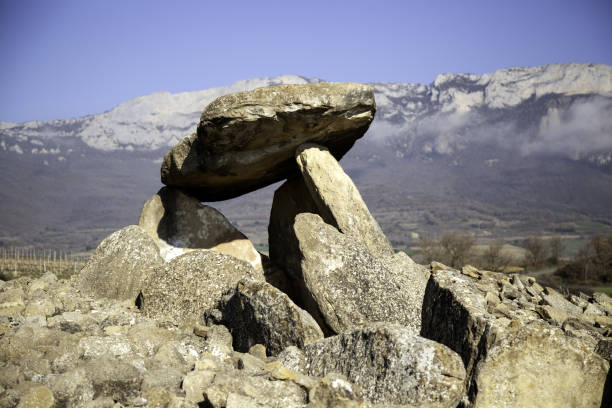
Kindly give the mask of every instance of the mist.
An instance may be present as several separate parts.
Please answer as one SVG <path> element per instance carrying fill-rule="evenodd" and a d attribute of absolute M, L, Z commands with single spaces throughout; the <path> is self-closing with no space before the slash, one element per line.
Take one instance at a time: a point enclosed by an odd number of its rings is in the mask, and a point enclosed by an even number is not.
<path fill-rule="evenodd" d="M 404 150 L 415 153 L 449 155 L 470 147 L 475 144 L 493 144 L 505 149 L 515 150 L 524 156 L 536 154 L 546 154 L 561 155 L 573 159 L 581 159 L 593 154 L 612 151 L 612 98 L 593 96 L 586 98 L 578 98 L 568 103 L 558 103 L 545 109 L 543 114 L 534 116 L 533 111 L 516 107 L 499 110 L 473 108 L 463 112 L 438 112 L 416 115 L 411 120 L 397 121 L 385 120 L 378 116 L 373 123 L 369 132 L 369 139 L 374 142 L 399 144 Z"/>

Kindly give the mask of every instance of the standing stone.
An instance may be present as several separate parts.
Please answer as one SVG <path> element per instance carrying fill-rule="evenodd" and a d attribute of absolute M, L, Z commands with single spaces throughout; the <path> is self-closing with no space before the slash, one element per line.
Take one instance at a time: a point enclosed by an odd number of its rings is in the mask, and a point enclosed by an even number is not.
<path fill-rule="evenodd" d="M 374 117 L 376 108 L 373 87 L 354 83 L 322 83 L 318 84 L 272 86 L 223 96 L 215 100 L 205 108 L 196 133 L 179 142 L 164 158 L 161 169 L 161 179 L 164 184 L 182 188 L 202 201 L 216 201 L 235 197 L 298 174 L 298 170 L 294 160 L 296 148 L 306 142 L 314 142 L 328 147 L 334 156 L 339 160 L 366 131 Z"/>
<path fill-rule="evenodd" d="M 318 209 L 319 213 L 325 222 L 336 227 L 341 232 L 363 242 L 372 254 L 380 257 L 393 255 L 394 251 L 379 225 L 369 211 L 358 190 L 350 178 L 343 170 L 337 161 L 326 148 L 312 144 L 306 144 L 299 147 L 295 155 L 305 183 Z"/>
<path fill-rule="evenodd" d="M 241 280 L 233 290 L 228 291 L 213 310 L 205 315 L 207 323 L 216 324 L 222 324 L 231 330 L 233 341 L 233 348 L 238 351 L 247 352 L 253 346 L 257 344 L 263 344 L 271 355 L 276 355 L 288 346 L 297 346 L 302 348 L 307 344 L 323 339 L 323 333 L 313 318 L 304 310 L 295 305 L 285 294 L 266 282 L 246 280 Z"/>
<path fill-rule="evenodd" d="M 301 269 L 305 285 L 315 301 L 327 324 L 337 333 L 371 322 L 390 322 L 399 323 L 406 326 L 415 334 L 419 333 L 420 326 L 423 285 L 417 283 L 423 281 L 425 276 L 422 270 L 406 264 L 402 267 L 394 266 L 392 258 L 380 259 L 372 255 L 364 244 L 339 232 L 315 214 L 303 213 L 296 216 L 294 229 L 302 256 Z"/>
<path fill-rule="evenodd" d="M 196 199 L 174 188 L 164 187 L 144 204 L 139 220 L 139 224 L 155 241 L 163 258 L 168 261 L 184 253 L 197 249 L 210 249 L 249 262 L 255 269 L 262 270 L 261 257 L 248 238 L 234 227 L 220 212 L 213 208 L 202 204 Z"/>
<path fill-rule="evenodd" d="M 360 387 L 365 397 L 373 403 L 394 404 L 406 404 L 410 406 L 424 406 L 432 408 L 455 408 L 460 400 L 464 390 L 465 370 L 460 357 L 446 346 L 415 335 L 400 325 L 378 323 L 349 331 L 306 346 L 304 350 L 307 362 L 308 375 L 324 376 L 334 372 L 346 376 L 349 381 Z"/>
<path fill-rule="evenodd" d="M 467 399 L 464 404 L 469 407 L 530 407 L 544 405 L 548 407 L 600 407 L 609 363 L 595 352 L 593 340 L 569 336 L 561 329 L 546 322 L 533 310 L 533 303 L 524 300 L 528 293 L 527 289 L 512 294 L 512 299 L 504 298 L 505 288 L 511 282 L 503 275 L 483 271 L 477 279 L 453 270 L 439 269 L 433 272 L 429 280 L 424 298 L 422 335 L 446 345 L 455 351 L 462 357 L 467 373 Z"/>
<path fill-rule="evenodd" d="M 277 189 L 274 194 L 268 228 L 269 257 L 272 262 L 282 267 L 289 277 L 295 280 L 301 279 L 301 255 L 298 242 L 293 229 L 296 216 L 301 213 L 318 213 L 317 207 L 301 177 L 288 180 Z"/>
<path fill-rule="evenodd" d="M 136 300 L 144 282 L 148 280 L 154 269 L 164 263 L 159 253 L 159 249 L 153 239 L 139 226 L 132 225 L 119 230 L 103 240 L 77 278 L 76 285 L 83 293 L 93 296 L 125 300 Z"/>
<path fill-rule="evenodd" d="M 204 313 L 213 307 L 227 290 L 232 289 L 243 278 L 250 278 L 264 281 L 263 272 L 257 271 L 249 264 L 236 258 L 209 250 L 203 249 L 184 254 L 157 268 L 148 280 L 142 291 L 141 304 L 142 312 L 147 316 L 168 321 L 174 324 L 189 326 L 202 322 Z"/>

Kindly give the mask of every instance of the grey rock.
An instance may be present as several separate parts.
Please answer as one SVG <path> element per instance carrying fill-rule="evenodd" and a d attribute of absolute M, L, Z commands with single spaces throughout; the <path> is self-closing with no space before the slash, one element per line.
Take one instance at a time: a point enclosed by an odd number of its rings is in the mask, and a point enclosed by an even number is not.
<path fill-rule="evenodd" d="M 301 213 L 307 213 L 318 214 L 318 209 L 301 177 L 285 181 L 275 192 L 272 203 L 268 231 L 268 237 L 270 261 L 279 266 L 295 281 L 302 280 L 300 263 L 301 255 L 298 242 L 293 229 L 296 216 Z"/>
<path fill-rule="evenodd" d="M 182 389 L 185 393 L 185 399 L 198 403 L 204 401 L 204 392 L 213 382 L 215 376 L 215 372 L 206 370 L 196 370 L 198 371 L 193 371 L 187 374 L 183 380 L 181 385 Z"/>
<path fill-rule="evenodd" d="M 315 321 L 307 312 L 295 305 L 287 295 L 266 282 L 247 280 L 241 280 L 233 290 L 227 292 L 212 311 L 205 313 L 205 319 L 208 324 L 221 324 L 229 328 L 232 334 L 234 350 L 246 352 L 253 346 L 257 344 L 264 344 L 268 353 L 275 355 L 287 347 L 293 345 L 300 347 L 323 338 L 323 333 Z"/>
<path fill-rule="evenodd" d="M 302 350 L 294 346 L 289 346 L 278 354 L 275 358 L 279 361 L 286 367 L 290 369 L 299 373 L 306 374 L 306 358 Z"/>
<path fill-rule="evenodd" d="M 47 386 L 42 385 L 31 388 L 21 397 L 17 408 L 52 408 L 55 404 L 55 400 L 51 391 Z"/>
<path fill-rule="evenodd" d="M 224 200 L 241 195 L 297 174 L 297 167 L 294 160 L 295 148 L 306 142 L 314 142 L 328 147 L 337 159 L 341 158 L 366 131 L 374 117 L 375 107 L 373 87 L 354 83 L 323 83 L 303 85 L 280 85 L 222 96 L 207 106 L 202 115 L 196 134 L 187 137 L 173 148 L 164 158 L 161 169 L 161 177 L 164 184 L 181 188 L 202 201 Z"/>
<path fill-rule="evenodd" d="M 174 324 L 190 326 L 202 322 L 204 312 L 212 308 L 226 291 L 234 287 L 241 278 L 249 278 L 263 280 L 263 272 L 257 271 L 250 265 L 231 256 L 220 254 L 211 250 L 197 250 L 182 255 L 155 270 L 143 287 L 141 301 L 141 309 L 145 316 L 166 320 Z"/>
<path fill-rule="evenodd" d="M 164 187 L 144 204 L 139 219 L 138 225 L 144 229 L 155 241 L 159 248 L 161 256 L 168 261 L 186 252 L 196 249 L 209 249 L 238 258 L 249 263 L 256 269 L 262 270 L 261 257 L 248 238 L 233 226 L 218 210 L 202 204 L 196 199 L 175 188 Z"/>
<path fill-rule="evenodd" d="M 347 377 L 350 382 L 360 387 L 365 397 L 372 402 L 388 404 L 411 404 L 417 406 L 440 407 L 456 407 L 463 394 L 465 375 L 465 370 L 459 356 L 448 348 L 440 344 L 413 334 L 410 330 L 398 325 L 379 323 L 346 332 L 306 346 L 304 350 L 307 362 L 308 375 L 323 376 L 333 373 L 339 373 Z"/>
<path fill-rule="evenodd" d="M 160 256 L 158 248 L 152 238 L 141 228 L 137 226 L 128 226 L 112 234 L 103 240 L 94 253 L 89 261 L 79 274 L 75 285 L 84 293 L 94 296 L 125 300 L 136 300 L 144 282 L 150 277 L 155 267 L 162 265 L 164 261 Z"/>
<path fill-rule="evenodd" d="M 119 360 L 106 357 L 90 359 L 83 366 L 86 372 L 86 376 L 92 383 L 94 394 L 94 398 L 105 397 L 110 397 L 114 400 L 126 405 L 130 403 L 132 399 L 138 397 L 142 379 L 140 372 L 130 364 Z"/>
<path fill-rule="evenodd" d="M 225 407 L 228 402 L 232 398 L 231 394 L 235 394 L 242 397 L 238 400 L 246 401 L 250 404 L 258 404 L 254 406 L 277 408 L 301 408 L 305 407 L 307 400 L 307 395 L 305 390 L 294 382 L 273 380 L 261 375 L 252 376 L 247 374 L 241 370 L 236 370 L 231 372 L 225 371 L 217 372 L 212 383 L 204 393 L 205 399 L 205 403 L 212 407 L 217 408 Z"/>
<path fill-rule="evenodd" d="M 360 388 L 349 382 L 342 376 L 335 373 L 331 373 L 323 378 L 309 391 L 309 401 L 308 408 L 358 408 L 364 406 Z"/>
<path fill-rule="evenodd" d="M 267 352 L 265 346 L 261 344 L 255 344 L 249 348 L 248 353 L 262 360 L 262 361 L 266 361 L 267 357 Z"/>
<path fill-rule="evenodd" d="M 306 185 L 318 209 L 318 213 L 325 222 L 337 228 L 340 232 L 364 243 L 372 254 L 379 257 L 392 256 L 394 251 L 379 225 L 369 211 L 358 190 L 350 178 L 343 170 L 340 165 L 327 148 L 312 144 L 306 144 L 299 147 L 296 153 L 296 159 Z"/>
<path fill-rule="evenodd" d="M 370 322 L 382 321 L 399 323 L 408 327 L 417 334 L 420 327 L 420 314 L 426 272 L 412 265 L 395 265 L 393 259 L 380 259 L 372 255 L 364 244 L 339 232 L 333 227 L 325 223 L 318 215 L 303 213 L 297 215 L 294 228 L 302 256 L 301 271 L 305 285 L 315 301 L 328 326 L 336 333 Z M 400 254 L 397 259 L 407 261 Z"/>
<path fill-rule="evenodd" d="M 58 375 L 50 380 L 50 385 L 58 406 L 83 406 L 89 401 L 93 400 L 94 396 L 94 391 L 92 382 L 88 379 L 87 374 L 84 368 L 77 368 L 77 369 Z"/>
<path fill-rule="evenodd" d="M 562 311 L 568 314 L 578 315 L 582 313 L 582 309 L 569 301 L 565 299 L 563 295 L 551 288 L 547 287 L 540 295 L 544 302 L 544 303 Z"/>
<path fill-rule="evenodd" d="M 141 390 L 145 391 L 150 389 L 161 388 L 169 390 L 174 392 L 179 390 L 185 373 L 171 366 L 163 366 L 165 367 L 152 370 L 148 370 L 143 375 L 143 380 L 141 384 Z"/>
<path fill-rule="evenodd" d="M 548 323 L 535 313 L 521 309 L 520 304 L 511 302 L 492 305 L 486 302 L 486 293 L 502 288 L 508 276 L 484 271 L 479 279 L 474 279 L 453 270 L 438 269 L 431 274 L 424 299 L 422 335 L 446 345 L 458 353 L 466 366 L 467 376 L 467 394 L 463 404 L 469 407 L 503 407 L 532 406 L 535 401 L 546 401 L 546 407 L 583 407 L 600 405 L 609 364 L 593 350 L 592 343 L 567 335 L 563 330 Z M 505 306 L 503 313 L 499 313 L 499 306 Z"/>

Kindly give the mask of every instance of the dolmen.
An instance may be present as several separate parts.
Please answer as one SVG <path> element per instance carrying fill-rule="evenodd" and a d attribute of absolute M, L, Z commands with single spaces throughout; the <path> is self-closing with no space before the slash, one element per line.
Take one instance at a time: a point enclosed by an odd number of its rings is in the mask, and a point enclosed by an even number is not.
<path fill-rule="evenodd" d="M 353 82 L 273 86 L 222 96 L 205 107 L 196 131 L 182 140 L 164 156 L 160 175 L 165 186 L 145 203 L 137 225 L 128 226 L 104 239 L 82 271 L 70 281 L 60 281 L 48 274 L 37 280 L 4 282 L 0 288 L 0 406 L 86 406 L 225 407 L 408 407 L 417 408 L 492 407 L 610 407 L 610 376 L 612 299 L 602 294 L 567 297 L 539 285 L 533 277 L 485 272 L 469 266 L 456 270 L 435 262 L 427 266 L 419 265 L 403 252 L 396 252 L 338 161 L 365 134 L 376 113 L 373 88 Z M 249 239 L 208 203 L 236 197 L 284 180 L 275 192 L 268 225 L 269 255 L 259 253 Z"/>

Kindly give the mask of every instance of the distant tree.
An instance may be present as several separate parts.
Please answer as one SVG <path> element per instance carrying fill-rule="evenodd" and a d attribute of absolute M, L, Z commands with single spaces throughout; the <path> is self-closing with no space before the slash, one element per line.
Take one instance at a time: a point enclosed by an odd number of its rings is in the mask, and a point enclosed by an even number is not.
<path fill-rule="evenodd" d="M 612 282 L 612 234 L 602 235 L 598 234 L 591 238 L 579 252 L 573 260 L 556 271 L 555 274 L 569 280 L 584 280 L 582 281 L 594 280 L 606 283 Z"/>
<path fill-rule="evenodd" d="M 565 248 L 565 244 L 562 238 L 558 236 L 552 238 L 549 242 L 550 256 L 550 260 L 552 264 L 557 265 L 560 259 Z"/>
<path fill-rule="evenodd" d="M 444 263 L 454 268 L 459 268 L 465 264 L 475 241 L 473 236 L 461 234 L 452 231 L 444 234 L 440 240 L 440 245 L 446 262 Z"/>
<path fill-rule="evenodd" d="M 526 259 L 528 266 L 537 267 L 542 265 L 547 256 L 547 248 L 545 244 L 543 239 L 540 237 L 531 236 L 523 241 L 523 246 L 527 251 L 526 255 Z"/>
<path fill-rule="evenodd" d="M 482 256 L 481 263 L 485 268 L 494 271 L 501 271 L 512 262 L 512 258 L 503 252 L 504 240 L 496 240 L 488 246 Z"/>
<path fill-rule="evenodd" d="M 420 256 L 420 261 L 424 264 L 428 264 L 434 261 L 442 262 L 442 251 L 438 241 L 430 237 L 424 236 L 419 239 L 418 244 L 421 251 Z"/>

